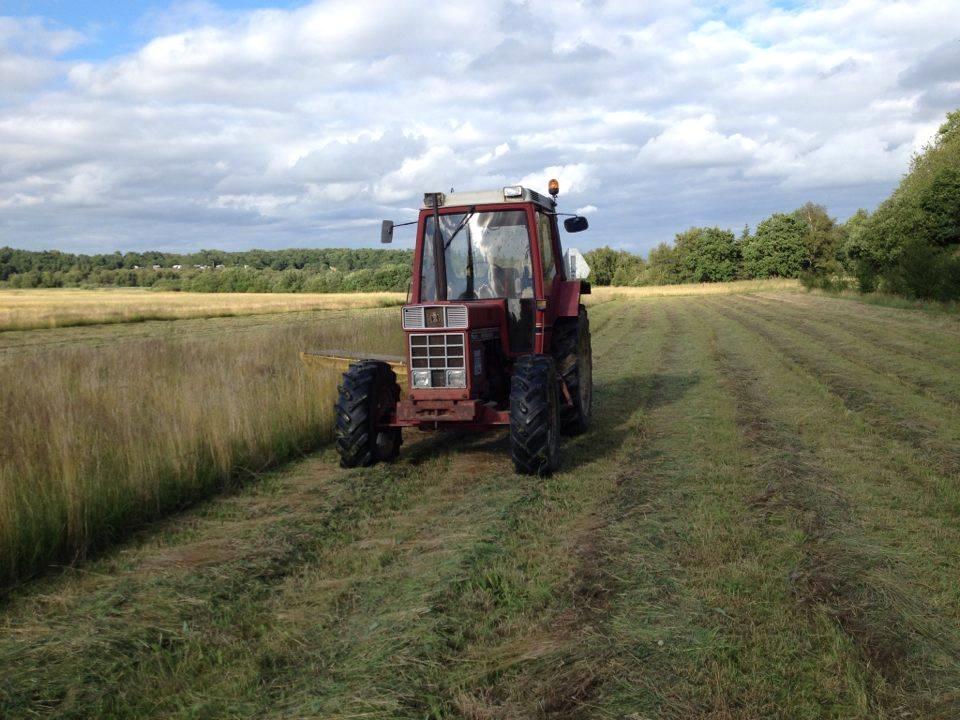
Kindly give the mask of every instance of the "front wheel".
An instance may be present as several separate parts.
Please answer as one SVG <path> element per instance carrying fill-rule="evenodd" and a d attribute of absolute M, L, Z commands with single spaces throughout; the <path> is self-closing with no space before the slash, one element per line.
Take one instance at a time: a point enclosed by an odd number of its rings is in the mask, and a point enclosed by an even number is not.
<path fill-rule="evenodd" d="M 521 474 L 546 475 L 557 469 L 559 462 L 559 442 L 560 426 L 558 380 L 553 358 L 546 355 L 525 355 L 516 360 L 511 384 L 510 407 L 510 433 L 511 455 L 516 471 Z"/>
<path fill-rule="evenodd" d="M 389 419 L 399 401 L 400 391 L 394 371 L 385 363 L 370 359 L 351 364 L 343 376 L 335 409 L 335 442 L 342 468 L 369 466 L 379 461 L 393 460 L 398 456 L 402 438 L 400 428 L 382 428 L 382 423 Z"/>

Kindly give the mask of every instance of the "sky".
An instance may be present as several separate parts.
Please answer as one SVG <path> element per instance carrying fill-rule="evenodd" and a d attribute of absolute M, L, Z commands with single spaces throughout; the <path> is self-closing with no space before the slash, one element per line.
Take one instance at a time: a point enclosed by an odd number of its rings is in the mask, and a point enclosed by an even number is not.
<path fill-rule="evenodd" d="M 960 107 L 960 3 L 953 0 L 827 0 L 816 2 L 659 0 L 492 0 L 482 3 L 391 0 L 321 0 L 316 2 L 0 0 L 0 246 L 85 252 L 306 247 L 378 247 L 380 219 L 411 220 L 426 191 L 490 189 L 520 183 L 544 192 L 551 176 L 561 181 L 560 210 L 587 214 L 591 229 L 568 242 L 584 250 L 603 245 L 644 253 L 692 225 L 717 225 L 735 230 L 813 200 L 842 221 L 862 206 L 871 210 L 888 195 L 949 111 Z M 411 247 L 413 233 L 397 229 L 397 246 Z"/>

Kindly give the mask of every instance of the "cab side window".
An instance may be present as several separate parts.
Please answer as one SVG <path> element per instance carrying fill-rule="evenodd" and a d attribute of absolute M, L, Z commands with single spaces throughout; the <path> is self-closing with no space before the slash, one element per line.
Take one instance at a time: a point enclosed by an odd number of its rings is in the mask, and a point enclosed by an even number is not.
<path fill-rule="evenodd" d="M 553 231 L 551 217 L 541 212 L 538 212 L 538 230 L 539 246 L 541 257 L 544 276 L 544 295 L 550 295 L 553 282 L 557 274 L 554 253 Z"/>

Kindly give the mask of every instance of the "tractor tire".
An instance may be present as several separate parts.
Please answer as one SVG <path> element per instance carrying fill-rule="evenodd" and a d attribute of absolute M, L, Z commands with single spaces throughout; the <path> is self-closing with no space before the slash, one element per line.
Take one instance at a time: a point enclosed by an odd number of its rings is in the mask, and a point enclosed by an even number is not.
<path fill-rule="evenodd" d="M 548 475 L 559 466 L 560 405 L 559 388 L 554 359 L 547 355 L 536 354 L 522 356 L 516 361 L 511 382 L 510 409 L 510 433 L 511 455 L 517 473 L 542 476 Z"/>
<path fill-rule="evenodd" d="M 399 400 L 400 392 L 395 373 L 386 363 L 372 360 L 363 360 L 352 364 L 343 375 L 335 408 L 335 445 L 340 458 L 341 467 L 349 468 L 370 466 L 379 461 L 392 461 L 398 456 L 402 438 L 400 428 L 378 429 L 378 425 L 392 414 Z"/>
<path fill-rule="evenodd" d="M 560 410 L 561 429 L 565 435 L 576 435 L 585 432 L 589 427 L 592 415 L 592 349 L 588 315 L 585 307 L 581 304 L 577 318 L 565 318 L 558 320 L 554 327 L 552 345 L 558 374 L 565 384 L 570 394 L 571 403 L 562 403 Z"/>

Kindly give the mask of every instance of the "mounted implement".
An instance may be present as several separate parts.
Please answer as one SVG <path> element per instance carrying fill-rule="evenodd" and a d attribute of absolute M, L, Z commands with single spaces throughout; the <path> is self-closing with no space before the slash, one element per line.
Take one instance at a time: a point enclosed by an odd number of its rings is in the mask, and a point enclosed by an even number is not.
<path fill-rule="evenodd" d="M 590 293 L 586 264 L 577 250 L 562 254 L 556 210 L 557 182 L 550 181 L 550 198 L 520 185 L 487 192 L 426 194 L 418 219 L 412 283 L 412 302 L 401 309 L 406 342 L 405 357 L 357 357 L 345 352 L 330 351 L 303 355 L 305 361 L 345 368 L 336 407 L 336 443 L 343 467 L 356 467 L 394 459 L 399 452 L 404 426 L 429 430 L 452 427 L 481 429 L 509 427 L 513 464 L 520 473 L 546 474 L 557 468 L 560 435 L 581 433 L 589 426 L 592 401 L 592 359 L 588 316 L 580 296 Z M 587 229 L 587 219 L 573 214 L 563 221 L 568 233 Z M 383 221 L 382 242 L 392 241 L 394 223 Z M 408 389 L 402 397 L 398 380 Z"/>

